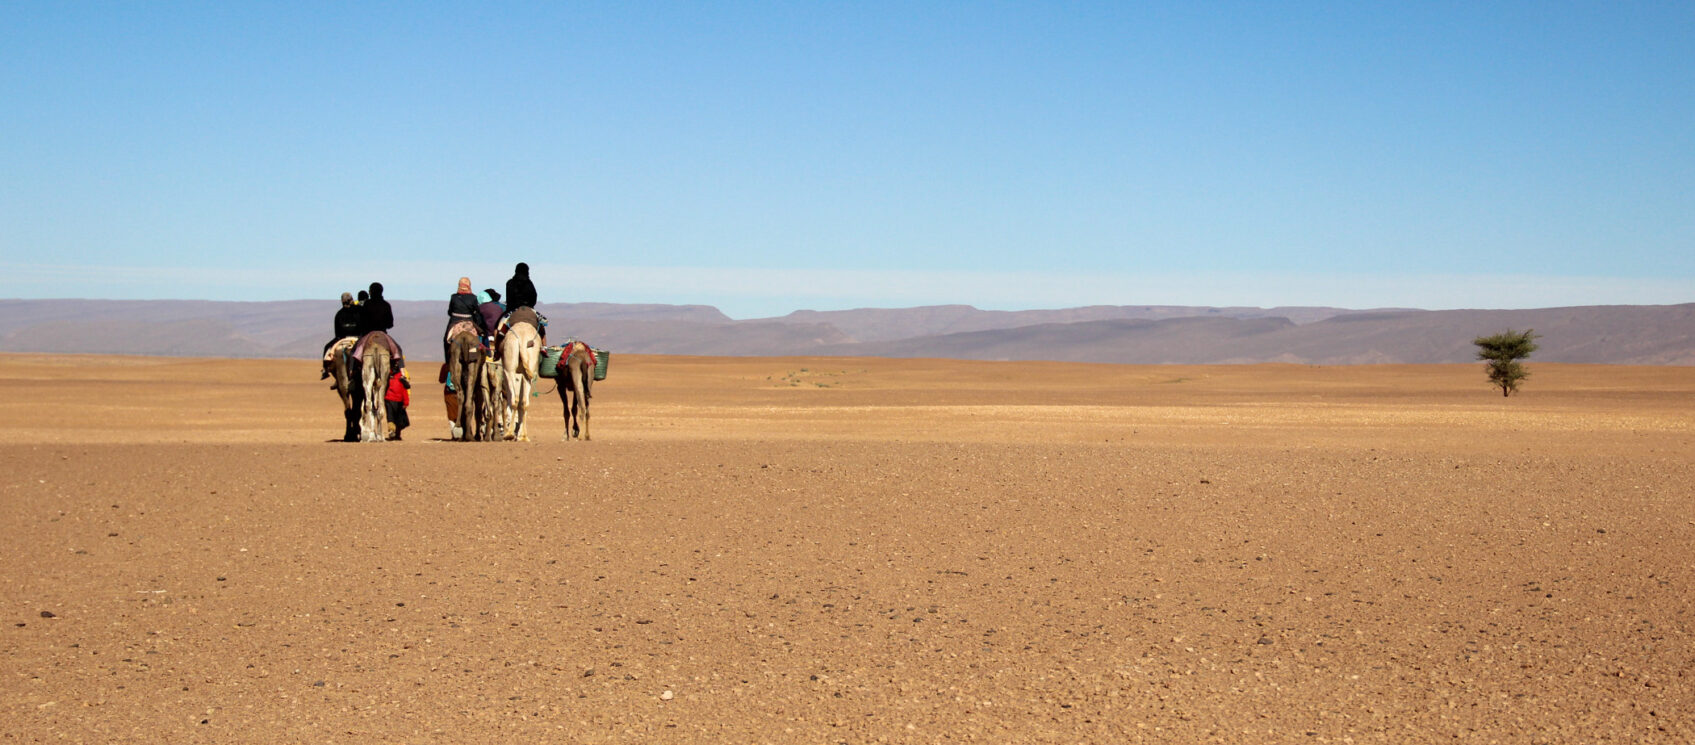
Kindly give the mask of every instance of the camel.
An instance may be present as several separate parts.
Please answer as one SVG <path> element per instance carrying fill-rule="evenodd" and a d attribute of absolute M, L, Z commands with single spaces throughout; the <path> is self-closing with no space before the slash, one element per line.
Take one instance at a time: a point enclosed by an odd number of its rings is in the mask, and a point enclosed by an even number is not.
<path fill-rule="evenodd" d="M 594 356 L 587 344 L 580 341 L 570 341 L 563 352 L 558 366 L 557 385 L 564 409 L 565 419 L 565 431 L 561 439 L 568 441 L 576 436 L 585 441 L 591 439 L 589 431 L 589 401 L 592 396 L 592 385 L 594 377 Z"/>
<path fill-rule="evenodd" d="M 373 331 L 368 334 L 364 343 L 361 378 L 364 389 L 365 406 L 360 419 L 361 429 L 361 440 L 365 442 L 381 442 L 387 439 L 387 414 L 384 399 L 390 375 L 391 355 L 387 333 L 380 331 Z"/>
<path fill-rule="evenodd" d="M 503 376 L 504 388 L 504 440 L 528 441 L 526 416 L 534 380 L 539 370 L 540 339 L 539 333 L 533 324 L 523 321 L 511 324 L 501 342 L 499 361 Z"/>
<path fill-rule="evenodd" d="M 467 323 L 457 329 L 449 339 L 448 365 L 451 377 L 459 391 L 459 411 L 455 422 L 458 440 L 465 441 L 484 439 L 485 428 L 491 424 L 484 415 L 487 408 L 479 398 L 486 396 L 484 356 L 476 330 Z"/>
<path fill-rule="evenodd" d="M 352 336 L 339 340 L 331 349 L 331 368 L 336 390 L 342 401 L 344 412 L 344 442 L 357 442 L 360 437 L 360 422 L 364 399 L 360 376 L 355 370 L 351 355 L 352 348 L 357 340 Z"/>
<path fill-rule="evenodd" d="M 505 378 L 503 368 L 496 359 L 485 359 L 481 374 L 475 383 L 476 389 L 475 393 L 481 425 L 477 438 L 482 441 L 493 441 L 503 438 L 506 426 L 505 419 Z"/>

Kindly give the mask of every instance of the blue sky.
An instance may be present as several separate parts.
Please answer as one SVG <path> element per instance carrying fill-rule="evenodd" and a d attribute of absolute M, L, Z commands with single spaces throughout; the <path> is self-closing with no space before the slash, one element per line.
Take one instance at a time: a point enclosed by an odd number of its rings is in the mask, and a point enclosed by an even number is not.
<path fill-rule="evenodd" d="M 738 318 L 777 315 L 793 310 L 965 303 L 996 309 L 1122 304 L 1481 308 L 1695 301 L 1695 3 L 1431 2 L 1407 3 L 426 3 L 0 2 L 0 264 L 5 296 L 270 300 L 336 296 L 377 279 L 398 299 L 447 299 L 458 276 L 500 287 L 517 261 L 529 262 L 543 301 L 712 303 Z"/>

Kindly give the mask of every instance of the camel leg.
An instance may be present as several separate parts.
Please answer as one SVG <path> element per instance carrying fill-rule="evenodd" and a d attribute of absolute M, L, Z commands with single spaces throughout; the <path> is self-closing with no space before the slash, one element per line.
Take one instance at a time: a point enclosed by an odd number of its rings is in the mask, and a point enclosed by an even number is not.
<path fill-rule="evenodd" d="M 516 403 L 514 428 L 518 441 L 528 441 L 527 422 L 527 412 L 531 389 L 528 379 L 520 373 L 519 381 L 516 387 L 515 398 Z"/>
<path fill-rule="evenodd" d="M 527 412 L 531 390 L 531 383 L 527 375 L 520 371 L 515 395 L 516 409 L 514 429 L 517 434 L 517 441 L 529 442 L 527 427 Z"/>
<path fill-rule="evenodd" d="M 361 366 L 360 372 L 362 384 L 362 403 L 360 415 L 360 442 L 373 442 L 372 435 L 375 428 L 374 417 L 370 403 L 370 392 L 374 384 L 373 379 L 374 370 L 372 365 L 368 363 Z"/>
<path fill-rule="evenodd" d="M 468 366 L 467 390 L 462 393 L 467 413 L 465 417 L 467 429 L 465 439 L 471 441 L 482 439 L 491 425 L 486 414 L 484 398 L 487 394 L 487 387 L 483 380 L 485 374 L 483 365 L 486 363 L 480 357 Z"/>
<path fill-rule="evenodd" d="M 453 375 L 459 381 L 459 408 L 457 419 L 459 429 L 458 441 L 472 441 L 476 436 L 475 398 L 476 394 L 473 376 L 475 365 L 464 360 L 464 350 L 460 348 Z"/>
<path fill-rule="evenodd" d="M 562 380 L 562 384 L 568 383 L 570 388 L 571 405 L 567 420 L 567 428 L 574 437 L 581 438 L 582 434 L 581 420 L 582 402 L 580 384 L 580 371 L 577 365 L 573 364 L 569 368 L 568 377 Z"/>
<path fill-rule="evenodd" d="M 504 388 L 500 382 L 504 379 L 501 366 L 493 360 L 484 360 L 482 373 L 478 380 L 478 404 L 481 410 L 480 439 L 484 441 L 494 441 L 504 437 Z"/>
<path fill-rule="evenodd" d="M 378 356 L 376 360 L 376 366 L 372 373 L 376 384 L 367 390 L 368 399 L 373 419 L 373 429 L 371 433 L 371 441 L 376 442 L 386 441 L 387 410 L 385 398 L 387 391 L 390 367 L 388 360 Z"/>
<path fill-rule="evenodd" d="M 480 417 L 478 438 L 482 441 L 491 441 L 497 428 L 497 417 L 492 403 L 494 399 L 495 389 L 489 376 L 492 363 L 485 361 L 485 366 L 477 382 L 477 401 Z"/>
<path fill-rule="evenodd" d="M 474 368 L 474 378 L 468 381 L 467 392 L 473 404 L 473 424 L 475 429 L 467 438 L 476 441 L 486 441 L 493 426 L 492 414 L 487 404 L 489 393 L 489 386 L 487 380 L 487 362 L 479 358 Z"/>
<path fill-rule="evenodd" d="M 591 439 L 589 431 L 589 411 L 587 391 L 587 381 L 592 374 L 586 364 L 573 364 L 570 368 L 570 382 L 572 390 L 572 400 L 570 424 L 578 438 L 586 441 Z"/>
<path fill-rule="evenodd" d="M 574 385 L 577 402 L 580 436 L 582 440 L 587 441 L 592 439 L 589 432 L 590 416 L 590 388 L 593 374 L 592 367 L 585 365 L 579 368 Z"/>
<path fill-rule="evenodd" d="M 522 393 L 519 389 L 519 376 L 515 369 L 507 368 L 503 370 L 504 393 L 503 400 L 505 430 L 502 437 L 507 440 L 517 440 L 521 421 L 518 406 L 518 396 Z"/>
<path fill-rule="evenodd" d="M 564 376 L 559 376 L 556 380 L 559 384 L 555 387 L 559 389 L 559 405 L 564 405 L 564 435 L 559 436 L 559 440 L 571 440 L 571 403 L 570 388 L 564 384 Z"/>
<path fill-rule="evenodd" d="M 501 413 L 502 430 L 500 434 L 500 440 L 509 440 L 514 439 L 514 433 L 511 428 L 513 413 L 513 404 L 511 387 L 512 377 L 511 372 L 505 369 L 504 363 L 500 374 L 501 388 L 499 400 L 499 406 Z"/>
<path fill-rule="evenodd" d="M 360 435 L 360 418 L 363 405 L 363 394 L 359 379 L 363 372 L 351 369 L 350 361 L 345 351 L 336 351 L 332 365 L 338 395 L 343 405 L 344 421 L 344 431 L 342 442 L 358 442 Z"/>
<path fill-rule="evenodd" d="M 458 381 L 458 407 L 455 413 L 454 425 L 457 431 L 454 439 L 461 442 L 469 440 L 472 436 L 468 429 L 471 423 L 467 414 L 474 399 L 474 391 L 469 385 L 465 375 L 468 367 L 460 357 L 460 350 L 454 349 L 450 351 L 453 361 L 449 371 L 454 380 Z"/>
<path fill-rule="evenodd" d="M 475 439 L 477 422 L 475 400 L 476 393 L 474 385 L 461 386 L 460 392 L 458 422 L 460 426 L 459 441 L 471 441 Z"/>

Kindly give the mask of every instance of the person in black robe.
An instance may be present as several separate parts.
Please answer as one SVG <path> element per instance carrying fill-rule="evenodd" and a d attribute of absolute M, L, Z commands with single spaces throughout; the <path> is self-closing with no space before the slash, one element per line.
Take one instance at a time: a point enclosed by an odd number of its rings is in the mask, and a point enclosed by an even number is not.
<path fill-rule="evenodd" d="M 341 297 L 342 306 L 337 312 L 334 318 L 334 331 L 337 339 L 357 335 L 360 323 L 361 309 L 356 305 L 352 295 L 344 292 Z"/>
<path fill-rule="evenodd" d="M 358 335 L 360 308 L 356 305 L 352 294 L 344 292 L 341 296 L 342 307 L 336 313 L 334 319 L 334 335 L 331 340 L 324 345 L 323 353 L 325 357 L 321 379 L 327 379 L 331 373 L 331 367 L 328 359 L 329 349 L 341 338 Z"/>
<path fill-rule="evenodd" d="M 373 331 L 389 331 L 395 325 L 391 305 L 383 298 L 383 286 L 378 282 L 372 282 L 370 286 L 369 299 L 361 305 L 359 329 L 359 335 L 362 336 Z"/>
<path fill-rule="evenodd" d="M 395 326 L 392 308 L 383 296 L 383 286 L 379 281 L 370 284 L 370 297 L 361 307 L 359 336 L 363 337 L 375 331 L 382 331 L 386 333 Z M 389 339 L 393 367 L 398 368 L 404 366 L 404 358 L 398 342 L 390 335 Z"/>
<path fill-rule="evenodd" d="M 514 276 L 507 281 L 505 298 L 508 318 L 520 310 L 527 309 L 535 316 L 534 323 L 542 344 L 546 345 L 546 319 L 536 312 L 534 308 L 538 301 L 535 287 L 529 276 L 529 266 L 525 263 L 521 262 L 516 265 Z"/>
<path fill-rule="evenodd" d="M 523 307 L 534 307 L 537 302 L 537 294 L 536 289 L 529 275 L 529 268 L 526 263 L 521 262 L 516 265 L 514 276 L 506 282 L 505 303 L 509 313 Z"/>

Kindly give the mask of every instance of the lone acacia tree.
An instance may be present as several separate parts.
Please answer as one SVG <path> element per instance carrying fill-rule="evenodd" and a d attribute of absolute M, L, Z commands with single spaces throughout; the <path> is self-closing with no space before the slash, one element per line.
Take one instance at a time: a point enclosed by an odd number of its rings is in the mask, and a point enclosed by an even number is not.
<path fill-rule="evenodd" d="M 1523 332 L 1509 331 L 1475 338 L 1473 342 L 1479 349 L 1477 359 L 1487 362 L 1486 372 L 1492 384 L 1501 388 L 1504 398 L 1517 391 L 1519 383 L 1530 375 L 1518 361 L 1529 357 L 1538 347 L 1534 340 L 1537 336 L 1530 328 Z"/>

